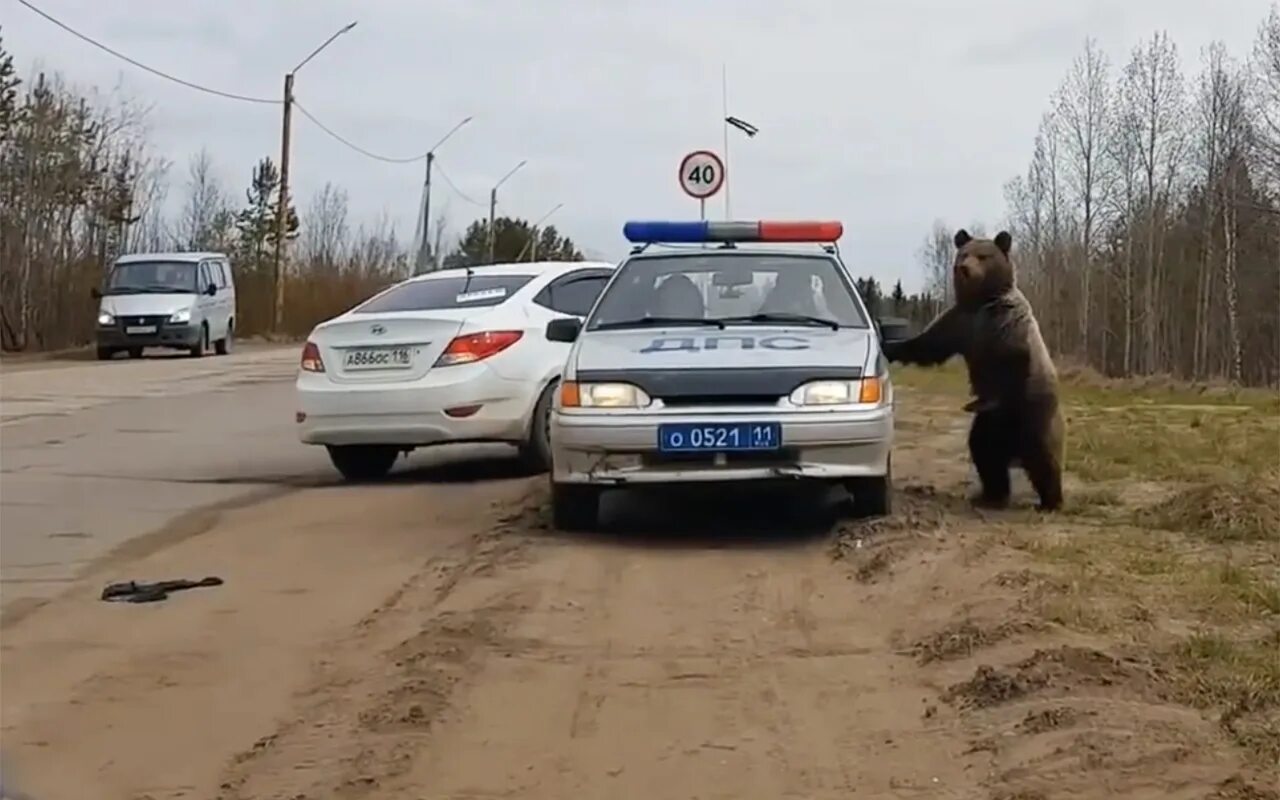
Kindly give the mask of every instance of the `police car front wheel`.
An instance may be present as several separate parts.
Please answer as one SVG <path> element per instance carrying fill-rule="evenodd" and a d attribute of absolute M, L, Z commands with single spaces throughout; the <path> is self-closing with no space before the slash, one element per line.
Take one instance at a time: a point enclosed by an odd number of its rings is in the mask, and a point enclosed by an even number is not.
<path fill-rule="evenodd" d="M 598 523 L 601 491 L 599 487 L 585 485 L 553 483 L 551 487 L 551 499 L 553 523 L 557 529 L 568 531 L 585 531 L 594 528 Z"/>
<path fill-rule="evenodd" d="M 892 511 L 892 470 L 890 462 L 884 476 L 854 478 L 847 481 L 846 487 L 852 498 L 853 514 L 858 517 L 869 517 L 888 516 Z"/>

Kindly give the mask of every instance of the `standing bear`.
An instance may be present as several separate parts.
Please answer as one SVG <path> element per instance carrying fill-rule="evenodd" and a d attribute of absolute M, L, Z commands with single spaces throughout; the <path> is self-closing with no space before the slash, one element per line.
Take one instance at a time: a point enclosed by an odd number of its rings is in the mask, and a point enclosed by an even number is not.
<path fill-rule="evenodd" d="M 1057 374 L 1029 302 L 1015 285 L 1015 272 L 1010 256 L 1012 235 L 1003 230 L 992 239 L 975 238 L 962 228 L 953 237 L 957 251 L 952 272 L 956 302 L 916 337 L 883 344 L 884 355 L 892 362 L 930 366 L 941 364 L 957 354 L 964 358 L 974 399 L 965 409 L 976 412 L 969 435 L 969 450 L 983 490 L 974 502 L 991 507 L 1006 507 L 1011 493 L 1010 467 L 1021 465 L 1039 497 L 1038 509 L 1048 512 L 1062 508 L 1062 477 L 1065 425 L 1060 406 Z"/>

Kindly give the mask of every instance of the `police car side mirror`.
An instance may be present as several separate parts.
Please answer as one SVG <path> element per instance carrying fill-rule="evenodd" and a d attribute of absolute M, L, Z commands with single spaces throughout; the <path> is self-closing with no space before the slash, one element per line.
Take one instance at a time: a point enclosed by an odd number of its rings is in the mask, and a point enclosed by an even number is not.
<path fill-rule="evenodd" d="M 101 290 L 96 287 L 90 289 L 90 294 L 93 299 L 98 300 L 102 298 L 103 294 Z"/>
<path fill-rule="evenodd" d="M 576 340 L 581 330 L 582 322 L 579 318 L 563 318 L 550 321 L 547 325 L 546 332 L 546 337 L 549 341 L 571 343 Z"/>
<path fill-rule="evenodd" d="M 210 283 L 206 288 L 205 293 L 209 296 L 216 296 L 217 292 L 217 288 L 216 284 Z"/>

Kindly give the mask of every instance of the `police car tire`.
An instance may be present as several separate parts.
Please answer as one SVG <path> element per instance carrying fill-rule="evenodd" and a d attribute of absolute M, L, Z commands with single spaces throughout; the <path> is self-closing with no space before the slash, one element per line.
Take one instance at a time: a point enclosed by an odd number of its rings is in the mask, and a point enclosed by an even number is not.
<path fill-rule="evenodd" d="M 856 478 L 849 481 L 848 488 L 853 497 L 853 507 L 855 515 L 859 517 L 868 517 L 889 516 L 892 511 L 892 468 L 891 462 L 884 476 L 874 477 Z"/>
<path fill-rule="evenodd" d="M 553 523 L 557 529 L 567 531 L 587 531 L 597 526 L 599 517 L 600 491 L 598 487 L 572 484 L 559 484 L 553 482 L 551 486 L 551 499 Z"/>

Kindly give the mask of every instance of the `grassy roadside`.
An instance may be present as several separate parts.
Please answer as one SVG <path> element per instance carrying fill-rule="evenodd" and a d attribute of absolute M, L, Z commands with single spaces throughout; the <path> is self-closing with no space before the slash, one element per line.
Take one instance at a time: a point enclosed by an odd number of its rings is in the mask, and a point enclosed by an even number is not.
<path fill-rule="evenodd" d="M 1166 381 L 1115 381 L 1067 369 L 1062 380 L 1067 427 L 1067 510 L 1059 515 L 1017 514 L 1017 523 L 999 528 L 1004 543 L 1029 555 L 1039 566 L 1025 601 L 1028 611 L 1049 622 L 1112 641 L 1116 647 L 1152 660 L 1166 676 L 1171 697 L 1213 713 L 1234 740 L 1264 764 L 1280 765 L 1280 392 L 1179 385 Z M 961 365 L 933 370 L 894 368 L 894 380 L 905 387 L 959 402 L 969 392 Z"/>

